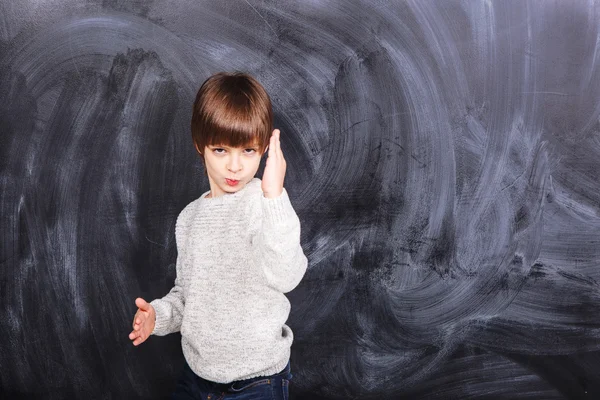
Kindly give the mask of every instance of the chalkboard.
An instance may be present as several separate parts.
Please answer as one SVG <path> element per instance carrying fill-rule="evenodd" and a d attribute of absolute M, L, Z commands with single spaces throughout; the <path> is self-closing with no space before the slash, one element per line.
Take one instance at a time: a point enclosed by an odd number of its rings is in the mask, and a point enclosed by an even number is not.
<path fill-rule="evenodd" d="M 73 398 L 158 399 L 169 395 L 183 366 L 179 334 L 152 338 L 137 348 L 128 339 L 137 296 L 150 300 L 165 295 L 173 285 L 177 252 L 173 230 L 179 211 L 209 188 L 189 131 L 192 101 L 201 82 L 217 71 L 243 71 L 252 74 L 270 93 L 288 167 L 285 184 L 302 224 L 301 242 L 310 266 L 300 286 L 287 295 L 293 307 L 288 322 L 293 331 L 291 399 L 600 399 L 600 119 L 600 3 L 592 1 L 199 1 L 195 0 L 3 2 L 0 9 L 0 398 L 55 399 Z"/>

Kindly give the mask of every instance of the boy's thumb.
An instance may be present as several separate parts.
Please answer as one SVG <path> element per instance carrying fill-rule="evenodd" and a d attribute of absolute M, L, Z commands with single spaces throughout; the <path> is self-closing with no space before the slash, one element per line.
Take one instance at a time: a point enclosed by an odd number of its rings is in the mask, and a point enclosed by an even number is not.
<path fill-rule="evenodd" d="M 135 302 L 137 307 L 145 311 L 149 308 L 148 305 L 148 304 L 145 300 L 141 298 L 137 298 Z"/>

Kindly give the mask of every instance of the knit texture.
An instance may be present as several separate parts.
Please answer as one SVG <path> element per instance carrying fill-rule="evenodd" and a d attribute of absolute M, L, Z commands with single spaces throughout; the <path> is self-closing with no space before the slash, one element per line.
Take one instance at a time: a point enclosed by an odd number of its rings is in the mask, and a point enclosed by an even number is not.
<path fill-rule="evenodd" d="M 156 311 L 156 323 L 152 334 L 160 336 L 181 330 L 183 353 L 192 370 L 201 378 L 220 383 L 224 383 L 278 373 L 285 367 L 289 359 L 293 333 L 285 323 L 289 316 L 290 304 L 285 295 L 299 284 L 307 268 L 307 259 L 300 245 L 300 222 L 291 204 L 286 190 L 276 198 L 264 198 L 260 179 L 254 177 L 246 186 L 237 192 L 207 199 L 208 190 L 183 209 L 177 218 L 175 234 L 178 252 L 175 285 L 166 296 L 151 302 Z"/>

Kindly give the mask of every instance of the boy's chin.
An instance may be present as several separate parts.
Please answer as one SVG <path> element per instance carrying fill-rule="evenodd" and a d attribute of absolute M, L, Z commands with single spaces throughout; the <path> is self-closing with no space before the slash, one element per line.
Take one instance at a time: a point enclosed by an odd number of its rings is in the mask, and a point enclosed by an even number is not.
<path fill-rule="evenodd" d="M 231 186 L 226 183 L 222 186 L 223 190 L 227 192 L 232 193 L 236 192 L 240 190 L 244 187 L 245 187 L 246 183 L 245 181 L 239 181 L 237 185 L 233 186 Z"/>

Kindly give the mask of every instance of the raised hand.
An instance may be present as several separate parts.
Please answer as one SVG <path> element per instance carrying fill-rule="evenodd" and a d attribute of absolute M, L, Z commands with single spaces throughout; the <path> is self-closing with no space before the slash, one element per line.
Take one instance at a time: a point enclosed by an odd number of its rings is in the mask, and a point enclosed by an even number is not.
<path fill-rule="evenodd" d="M 262 179 L 262 183 L 261 187 L 265 197 L 270 198 L 278 197 L 282 193 L 286 169 L 286 162 L 282 153 L 280 143 L 280 133 L 279 129 L 275 129 L 270 139 L 270 142 L 268 150 L 268 156 Z"/>
<path fill-rule="evenodd" d="M 129 338 L 133 341 L 133 345 L 137 346 L 145 341 L 150 335 L 154 329 L 156 318 L 156 314 L 153 306 L 141 298 L 137 298 L 135 302 L 138 309 L 134 317 L 133 326 L 133 331 L 129 334 Z"/>

